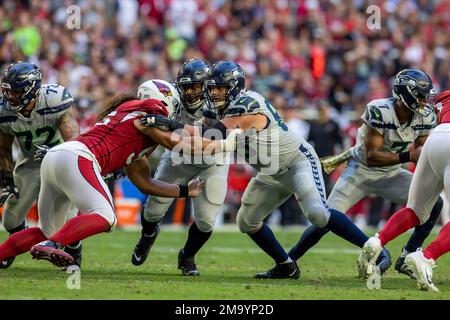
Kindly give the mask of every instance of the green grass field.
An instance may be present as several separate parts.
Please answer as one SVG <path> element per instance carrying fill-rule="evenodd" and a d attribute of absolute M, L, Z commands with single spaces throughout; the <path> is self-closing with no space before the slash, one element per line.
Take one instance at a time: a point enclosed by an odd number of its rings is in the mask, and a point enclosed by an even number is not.
<path fill-rule="evenodd" d="M 330 233 L 316 247 L 300 260 L 301 274 L 300 280 L 258 280 L 251 278 L 255 273 L 264 271 L 272 266 L 272 262 L 248 237 L 237 232 L 217 231 L 197 256 L 196 263 L 202 275 L 194 278 L 182 277 L 177 269 L 177 250 L 184 244 L 186 230 L 175 231 L 163 229 L 146 263 L 139 267 L 133 266 L 130 261 L 131 252 L 139 236 L 139 232 L 118 230 L 108 234 L 101 234 L 84 241 L 84 259 L 81 274 L 81 289 L 70 290 L 65 286 L 69 274 L 59 270 L 45 261 L 33 261 L 28 253 L 18 257 L 11 268 L 0 271 L 0 299 L 181 299 L 185 300 L 200 299 L 285 299 L 291 300 L 304 299 L 450 299 L 450 256 L 444 256 L 438 262 L 438 268 L 434 269 L 434 281 L 441 293 L 419 292 L 414 281 L 397 273 L 391 268 L 383 278 L 381 284 L 381 290 L 369 290 L 363 281 L 356 278 L 355 264 L 359 250 Z M 281 243 L 288 249 L 297 239 L 302 231 L 289 229 L 275 232 Z M 394 262 L 406 238 L 405 236 L 389 244 L 388 248 L 391 252 Z M 8 235 L 4 232 L 0 232 L 0 240 L 3 241 Z"/>

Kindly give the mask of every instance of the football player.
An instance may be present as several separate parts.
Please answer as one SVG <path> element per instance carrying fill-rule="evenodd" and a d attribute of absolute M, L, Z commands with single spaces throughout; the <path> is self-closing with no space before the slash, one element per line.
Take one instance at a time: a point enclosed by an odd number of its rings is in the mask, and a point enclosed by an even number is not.
<path fill-rule="evenodd" d="M 362 248 L 367 237 L 342 213 L 327 206 L 320 162 L 314 150 L 308 143 L 291 132 L 275 109 L 265 98 L 255 91 L 245 91 L 245 74 L 241 67 L 233 61 L 219 61 L 212 66 L 206 82 L 206 93 L 212 109 L 207 114 L 211 123 L 215 122 L 213 128 L 222 132 L 223 138 L 227 133 L 227 129 L 232 129 L 234 133 L 238 127 L 249 135 L 244 141 L 244 146 L 239 147 L 239 141 L 233 145 L 229 143 L 228 148 L 235 148 L 238 158 L 247 160 L 258 172 L 257 176 L 251 180 L 242 198 L 242 205 L 238 212 L 237 222 L 241 232 L 248 234 L 253 241 L 275 261 L 275 267 L 266 272 L 257 274 L 255 278 L 299 278 L 300 270 L 295 262 L 291 259 L 277 240 L 268 225 L 262 221 L 276 208 L 294 194 L 307 218 L 315 225 L 329 229 L 338 235 Z M 167 138 L 164 147 L 174 148 L 180 140 L 176 135 L 158 129 L 174 131 L 181 128 L 185 131 L 196 132 L 194 128 L 160 116 L 147 116 L 142 119 L 142 123 L 148 127 L 148 135 Z M 206 149 L 209 144 L 217 141 L 208 142 L 205 138 L 202 142 L 202 149 Z"/>
<path fill-rule="evenodd" d="M 39 194 L 40 184 L 40 156 L 34 157 L 36 153 L 43 155 L 45 148 L 54 146 L 71 139 L 79 135 L 79 127 L 70 110 L 73 99 L 67 89 L 62 86 L 54 84 L 41 85 L 41 73 L 38 67 L 31 63 L 19 61 L 10 65 L 6 70 L 2 79 L 2 96 L 0 96 L 0 206 L 6 203 L 2 219 L 3 225 L 10 235 L 26 228 L 25 221 L 26 215 Z M 81 243 L 74 243 L 67 246 L 66 250 L 76 258 L 75 264 L 81 265 Z M 18 143 L 19 151 L 16 163 L 13 169 L 12 147 L 14 139 Z M 4 260 L 0 260 L 0 268 L 7 268 L 13 263 L 14 258 Z"/>
<path fill-rule="evenodd" d="M 423 145 L 433 127 L 436 125 L 436 117 L 432 107 L 426 103 L 433 90 L 432 82 L 429 76 L 420 70 L 406 69 L 396 75 L 393 86 L 393 97 L 385 99 L 379 99 L 369 102 L 362 117 L 363 123 L 358 132 L 356 145 L 352 150 L 352 156 L 328 198 L 328 205 L 341 211 L 345 212 L 362 198 L 370 194 L 374 194 L 401 204 L 406 203 L 413 174 L 409 171 L 401 167 L 402 163 L 417 162 Z M 404 248 L 395 265 L 396 271 L 413 276 L 404 263 L 406 255 L 421 246 L 437 221 L 443 204 L 442 198 L 436 198 L 430 219 L 427 223 L 417 228 Z M 328 230 L 311 226 L 303 234 L 300 240 L 289 252 L 291 258 L 298 259 L 310 248 L 315 245 Z M 366 277 L 365 268 L 358 264 L 359 276 Z M 415 149 L 409 151 L 413 144 Z M 385 269 L 379 272 L 384 273 Z"/>
<path fill-rule="evenodd" d="M 450 198 L 450 168 L 449 164 L 450 154 L 450 148 L 448 143 L 450 135 L 450 89 L 440 93 L 436 98 L 436 105 L 438 113 L 438 125 L 429 136 L 423 147 L 411 184 L 406 208 L 400 210 L 391 217 L 379 233 L 369 239 L 363 247 L 363 252 L 360 257 L 360 263 L 364 264 L 370 269 L 372 259 L 376 258 L 382 247 L 401 234 L 414 227 L 425 224 L 429 221 L 431 208 L 442 191 L 445 191 L 446 197 Z M 450 250 L 450 224 L 447 223 L 441 230 L 436 239 L 427 246 L 425 250 L 420 249 L 407 255 L 405 259 L 405 263 L 409 271 L 413 273 L 421 290 L 434 291 L 439 291 L 432 281 L 433 274 L 432 270 L 435 265 L 435 260 Z"/>
<path fill-rule="evenodd" d="M 174 198 L 178 197 L 197 196 L 202 185 L 198 180 L 193 180 L 186 184 L 169 184 L 150 179 L 149 165 L 145 156 L 152 152 L 157 145 L 155 141 L 137 129 L 135 120 L 146 114 L 154 114 L 169 115 L 162 101 L 152 99 L 140 100 L 136 97 L 127 95 L 119 95 L 108 102 L 99 116 L 99 120 L 91 130 L 69 141 L 56 146 L 49 150 L 43 159 L 41 167 L 41 186 L 38 201 L 39 225 L 11 235 L 0 247 L 0 260 L 4 260 L 30 250 L 34 259 L 43 259 L 64 268 L 74 263 L 73 257 L 60 249 L 68 244 L 102 232 L 110 231 L 116 222 L 112 197 L 108 187 L 101 177 L 124 167 L 128 177 L 143 193 Z M 66 222 L 67 211 L 61 209 L 68 207 L 71 202 L 78 208 L 80 214 Z M 169 106 L 170 100 L 164 103 Z"/>
<path fill-rule="evenodd" d="M 193 157 L 176 159 L 176 155 L 167 149 L 162 156 L 155 173 L 155 179 L 169 183 L 185 183 L 195 177 L 199 177 L 206 185 L 205 191 L 193 200 L 194 214 L 195 218 L 189 229 L 187 239 L 183 248 L 179 250 L 178 259 L 178 267 L 184 276 L 196 276 L 200 275 L 195 263 L 195 255 L 211 236 L 216 218 L 220 212 L 226 195 L 227 183 L 228 165 L 222 165 L 216 164 L 212 161 L 205 163 L 201 157 Z M 175 109 L 170 118 L 188 125 L 201 124 L 200 121 L 203 117 L 203 109 L 205 102 L 205 88 L 204 83 L 209 67 L 205 62 L 199 59 L 192 59 L 185 62 L 178 72 L 176 79 L 176 91 L 172 85 L 162 80 L 150 80 L 142 84 L 138 90 L 138 97 L 143 98 L 157 98 L 161 95 L 170 94 L 175 101 Z M 139 240 L 134 249 L 131 260 L 134 265 L 141 265 L 147 258 L 149 251 L 160 231 L 158 224 L 163 218 L 174 199 L 152 196 L 148 199 L 141 215 L 142 232 Z"/>

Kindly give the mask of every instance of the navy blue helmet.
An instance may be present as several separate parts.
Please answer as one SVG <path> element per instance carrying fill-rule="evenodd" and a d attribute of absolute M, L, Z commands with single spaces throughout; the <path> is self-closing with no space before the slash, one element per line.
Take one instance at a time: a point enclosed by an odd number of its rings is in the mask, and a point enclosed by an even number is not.
<path fill-rule="evenodd" d="M 1 85 L 3 96 L 7 103 L 6 108 L 12 111 L 18 112 L 28 105 L 36 96 L 41 86 L 41 73 L 38 67 L 34 64 L 26 62 L 18 61 L 18 62 L 11 64 L 6 70 L 3 76 Z"/>
<path fill-rule="evenodd" d="M 178 71 L 175 83 L 177 89 L 180 95 L 180 99 L 184 107 L 192 110 L 196 110 L 203 105 L 205 98 L 205 89 L 204 82 L 210 68 L 207 63 L 200 59 L 190 59 L 184 63 L 182 67 Z"/>
<path fill-rule="evenodd" d="M 232 61 L 219 61 L 212 65 L 205 83 L 207 96 L 215 109 L 222 109 L 227 108 L 230 102 L 238 98 L 245 88 L 245 73 L 241 67 L 236 63 Z M 212 95 L 211 90 L 215 87 L 226 87 L 227 90 L 224 96 L 220 97 Z"/>
<path fill-rule="evenodd" d="M 427 116 L 433 112 L 433 109 L 431 105 L 427 103 L 430 97 L 435 95 L 431 78 L 425 72 L 415 69 L 406 69 L 401 71 L 395 76 L 393 88 L 393 94 L 395 98 L 400 99 L 407 108 L 416 113 L 422 116 Z"/>

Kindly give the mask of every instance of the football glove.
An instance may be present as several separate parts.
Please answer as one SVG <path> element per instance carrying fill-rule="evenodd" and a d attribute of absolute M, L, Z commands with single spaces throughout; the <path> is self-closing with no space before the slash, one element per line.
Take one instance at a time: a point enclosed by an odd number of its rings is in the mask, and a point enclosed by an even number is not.
<path fill-rule="evenodd" d="M 323 169 L 325 173 L 329 174 L 334 171 L 337 167 L 347 162 L 348 159 L 352 157 L 353 153 L 353 147 L 352 147 L 341 153 L 332 156 L 321 158 L 320 161 Z"/>
<path fill-rule="evenodd" d="M 174 131 L 178 129 L 182 129 L 185 125 L 175 120 L 172 120 L 164 116 L 160 115 L 147 115 L 141 118 L 141 124 L 147 127 L 155 128 L 166 131 Z"/>
<path fill-rule="evenodd" d="M 13 176 L 11 172 L 5 171 L 0 171 L 0 207 L 3 206 L 3 205 L 10 196 L 14 196 L 17 198 L 15 199 L 20 199 L 19 191 L 18 189 L 14 184 Z"/>
<path fill-rule="evenodd" d="M 256 139 L 256 129 L 252 128 L 244 131 L 238 127 L 229 132 L 225 140 L 219 140 L 220 147 L 222 152 L 233 152 L 241 148 L 245 148 Z"/>
<path fill-rule="evenodd" d="M 37 149 L 34 155 L 34 160 L 37 164 L 41 164 L 43 159 L 45 156 L 47 152 L 50 148 L 49 146 L 45 145 L 40 146 L 35 144 L 35 146 Z"/>

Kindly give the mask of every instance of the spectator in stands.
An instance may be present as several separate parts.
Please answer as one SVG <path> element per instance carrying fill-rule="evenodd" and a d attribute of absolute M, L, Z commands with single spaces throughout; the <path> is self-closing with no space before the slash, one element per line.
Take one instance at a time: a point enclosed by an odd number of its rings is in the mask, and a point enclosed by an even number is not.
<path fill-rule="evenodd" d="M 341 151 L 343 147 L 343 141 L 340 126 L 330 117 L 330 105 L 324 100 L 319 102 L 318 113 L 318 117 L 316 121 L 311 122 L 308 138 L 307 140 L 313 145 L 317 153 L 320 158 L 333 155 Z M 330 175 L 323 172 L 324 181 L 328 195 L 331 191 L 333 186 L 330 180 Z"/>

